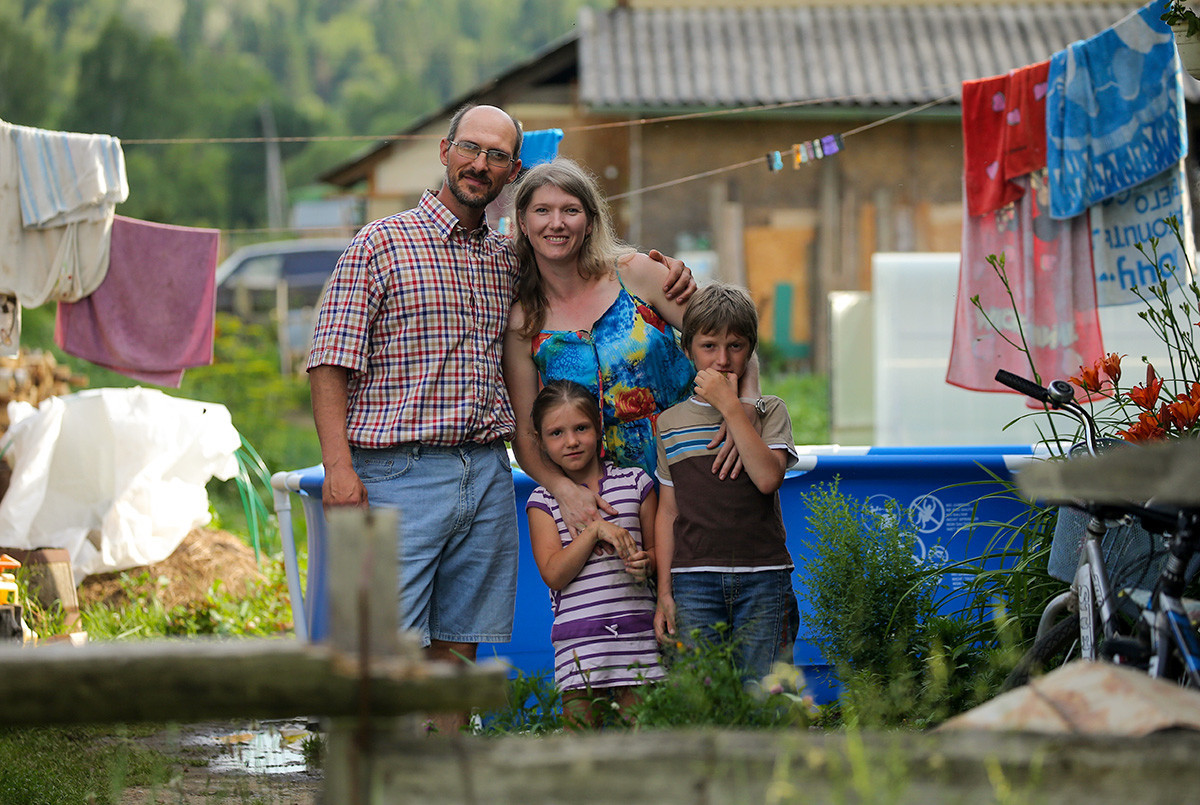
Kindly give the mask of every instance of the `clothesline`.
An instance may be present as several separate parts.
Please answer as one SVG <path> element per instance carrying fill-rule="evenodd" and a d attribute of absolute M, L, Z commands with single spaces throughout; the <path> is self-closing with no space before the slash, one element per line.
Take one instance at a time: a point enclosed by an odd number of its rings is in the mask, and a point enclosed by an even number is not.
<path fill-rule="evenodd" d="M 755 158 L 703 171 L 653 185 L 638 188 L 608 197 L 609 201 L 615 201 L 744 168 L 753 165 L 761 165 L 762 157 Z M 838 135 L 843 139 L 956 99 L 958 94 L 949 94 L 914 108 L 903 110 L 878 120 L 860 126 Z M 312 227 L 308 228 L 279 228 L 223 229 L 224 233 L 257 234 L 300 233 L 314 234 L 320 231 L 342 232 L 346 227 Z M 676 116 L 672 119 L 700 116 L 700 114 Z M 564 129 L 564 131 L 574 131 L 580 129 Z"/>
<path fill-rule="evenodd" d="M 257 144 L 274 143 L 379 141 L 390 142 L 440 140 L 441 134 L 405 134 L 395 133 L 383 135 L 322 135 L 255 137 L 121 138 L 122 145 L 222 144 Z M 564 132 L 584 132 L 664 123 L 818 105 L 867 100 L 866 95 L 844 95 L 725 109 L 711 110 L 610 122 L 561 127 Z M 956 98 L 958 94 L 952 94 L 904 113 L 910 113 Z M 944 91 L 953 88 L 950 84 L 918 88 L 914 92 Z M 864 130 L 885 121 L 878 121 L 854 131 Z"/>

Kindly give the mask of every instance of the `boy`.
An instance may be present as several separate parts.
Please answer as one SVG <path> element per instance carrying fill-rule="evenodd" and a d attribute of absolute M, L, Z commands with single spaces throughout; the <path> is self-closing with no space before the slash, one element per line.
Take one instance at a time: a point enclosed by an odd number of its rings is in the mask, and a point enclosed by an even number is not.
<path fill-rule="evenodd" d="M 745 411 L 736 390 L 757 343 L 758 324 L 756 307 L 744 290 L 722 283 L 711 283 L 696 292 L 683 317 L 682 342 L 697 371 L 694 396 L 660 413 L 656 424 L 660 497 L 655 529 L 658 593 L 655 629 L 660 642 L 690 638 L 694 630 L 711 642 L 722 638 L 716 627 L 721 622 L 731 627 L 722 639 L 733 640 L 743 679 L 762 679 L 775 661 L 791 662 L 799 615 L 791 581 L 793 563 L 788 553 L 778 494 L 786 468 L 798 461 L 785 402 L 775 396 L 752 400 L 760 416 L 762 436 Z M 724 421 L 745 466 L 738 479 L 722 479 L 711 471 L 714 451 L 705 447 Z"/>

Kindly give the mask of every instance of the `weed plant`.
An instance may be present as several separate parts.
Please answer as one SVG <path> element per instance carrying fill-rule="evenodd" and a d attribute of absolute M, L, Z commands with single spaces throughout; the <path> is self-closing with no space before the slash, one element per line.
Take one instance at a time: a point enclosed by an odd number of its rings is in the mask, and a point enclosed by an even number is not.
<path fill-rule="evenodd" d="M 564 726 L 561 708 L 561 695 L 549 673 L 526 674 L 518 670 L 509 682 L 507 706 L 502 709 L 483 713 L 479 720 L 478 734 L 494 736 L 507 735 L 542 735 L 561 731 Z"/>
<path fill-rule="evenodd" d="M 637 700 L 630 710 L 630 719 L 639 728 L 672 728 L 690 726 L 705 726 L 770 728 L 808 726 L 812 717 L 811 700 L 804 692 L 804 680 L 798 669 L 783 666 L 761 683 L 744 684 L 735 663 L 735 644 L 729 640 L 707 641 L 697 632 L 691 636 L 691 646 L 678 642 L 667 650 L 665 658 L 667 674 L 664 680 L 643 687 Z"/>

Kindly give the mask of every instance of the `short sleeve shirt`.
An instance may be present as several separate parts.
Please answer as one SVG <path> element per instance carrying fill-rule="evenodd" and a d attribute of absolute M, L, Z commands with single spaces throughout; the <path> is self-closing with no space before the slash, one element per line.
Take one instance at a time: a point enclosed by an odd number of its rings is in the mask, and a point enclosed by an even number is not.
<path fill-rule="evenodd" d="M 663 485 L 673 487 L 678 511 L 674 526 L 674 556 L 671 570 L 707 570 L 738 571 L 792 567 L 778 494 L 762 494 L 745 471 L 736 478 L 722 479 L 710 471 L 717 448 L 707 448 L 723 422 L 719 411 L 704 403 L 691 398 L 662 412 L 657 419 L 658 479 Z M 789 468 L 798 460 L 786 404 L 779 397 L 765 396 L 761 436 L 768 447 L 787 451 Z"/>
<path fill-rule="evenodd" d="M 502 378 L 500 363 L 503 339 L 519 266 L 507 238 L 492 231 L 486 223 L 469 233 L 431 191 L 426 191 L 417 207 L 371 223 L 359 232 L 338 262 L 318 314 L 308 368 L 327 364 L 349 369 L 347 432 L 351 445 L 368 448 L 386 448 L 409 442 L 443 445 L 510 439 L 515 428 L 515 419 Z"/>

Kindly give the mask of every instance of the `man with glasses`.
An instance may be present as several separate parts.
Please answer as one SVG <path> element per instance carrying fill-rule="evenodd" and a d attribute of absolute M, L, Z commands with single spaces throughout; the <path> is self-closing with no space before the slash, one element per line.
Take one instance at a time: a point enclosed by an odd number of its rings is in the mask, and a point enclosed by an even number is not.
<path fill-rule="evenodd" d="M 519 266 L 508 239 L 489 228 L 484 210 L 520 172 L 521 127 L 514 117 L 494 106 L 465 106 L 456 112 L 439 150 L 446 177 L 438 192 L 426 191 L 415 208 L 370 223 L 359 232 L 337 264 L 319 311 L 308 367 L 314 413 L 325 472 L 324 506 L 382 506 L 400 509 L 401 627 L 420 632 L 430 660 L 474 660 L 479 642 L 500 643 L 510 641 L 515 603 L 518 533 L 511 468 L 505 442 L 516 428 L 500 369 L 501 349 Z M 689 294 L 696 286 L 681 261 L 664 259 L 670 269 L 667 294 Z M 454 728 L 465 722 L 465 714 L 439 720 L 441 728 Z"/>

